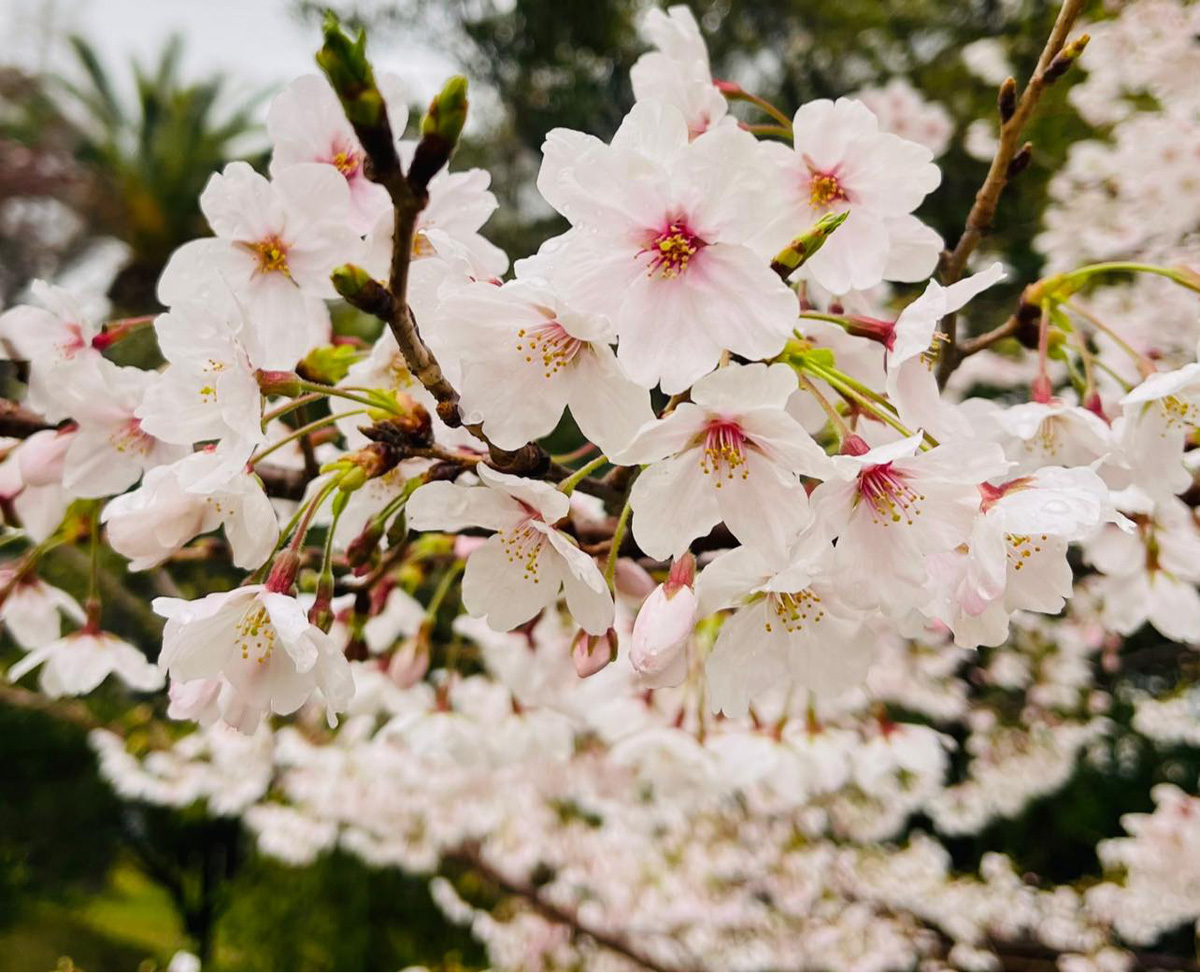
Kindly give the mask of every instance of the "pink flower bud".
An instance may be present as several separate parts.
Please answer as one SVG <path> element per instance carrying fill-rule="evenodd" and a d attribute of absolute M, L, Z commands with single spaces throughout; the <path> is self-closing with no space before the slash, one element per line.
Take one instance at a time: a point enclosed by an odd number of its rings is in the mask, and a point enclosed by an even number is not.
<path fill-rule="evenodd" d="M 687 675 L 687 642 L 693 630 L 698 609 L 698 603 L 693 587 L 686 583 L 675 583 L 669 578 L 667 583 L 659 587 L 648 597 L 638 614 L 633 627 L 630 661 L 636 671 L 653 687 L 679 685 Z M 692 560 L 692 570 L 694 578 L 694 561 L 689 554 L 684 557 Z"/>
<path fill-rule="evenodd" d="M 595 636 L 581 630 L 574 639 L 571 655 L 579 678 L 586 678 L 600 671 L 617 658 L 618 650 L 618 639 L 615 630 L 610 628 L 603 636 Z"/>
<path fill-rule="evenodd" d="M 387 672 L 389 678 L 401 689 L 408 689 L 420 682 L 428 672 L 430 661 L 428 635 L 424 625 L 414 637 L 405 640 L 392 656 L 389 662 Z"/>
<path fill-rule="evenodd" d="M 75 431 L 73 427 L 68 430 L 43 430 L 35 433 L 27 439 L 17 451 L 17 462 L 21 477 L 26 485 L 36 487 L 60 483 L 62 479 L 65 454 L 71 442 Z"/>

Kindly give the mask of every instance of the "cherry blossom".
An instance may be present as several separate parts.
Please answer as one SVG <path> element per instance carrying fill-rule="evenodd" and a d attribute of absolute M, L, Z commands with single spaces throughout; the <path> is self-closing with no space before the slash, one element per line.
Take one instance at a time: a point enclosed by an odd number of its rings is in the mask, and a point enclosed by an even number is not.
<path fill-rule="evenodd" d="M 682 554 L 688 544 L 723 520 L 738 540 L 781 555 L 791 535 L 803 525 L 808 516 L 807 496 L 797 475 L 820 476 L 829 471 L 829 460 L 800 424 L 786 412 L 787 401 L 796 388 L 796 378 L 789 366 L 756 364 L 723 368 L 698 381 L 692 390 L 692 402 L 680 404 L 669 417 L 644 426 L 620 457 L 623 462 L 650 463 L 635 483 L 631 496 L 634 534 L 643 550 L 660 559 Z"/>
<path fill-rule="evenodd" d="M 574 540 L 553 526 L 569 512 L 569 498 L 551 486 L 478 466 L 480 486 L 433 482 L 419 488 L 407 503 L 408 524 L 419 530 L 459 530 L 465 527 L 480 527 L 497 532 L 469 556 L 463 580 L 463 603 L 470 614 L 486 618 L 491 628 L 505 632 L 527 621 L 557 601 L 561 590 L 574 619 L 590 634 L 603 635 L 613 623 L 614 607 L 608 586 L 594 561 L 577 547 Z"/>
<path fill-rule="evenodd" d="M 317 75 L 305 75 L 295 80 L 273 99 L 267 118 L 267 128 L 274 145 L 271 166 L 271 176 L 277 176 L 288 167 L 299 164 L 318 163 L 332 166 L 343 176 L 350 190 L 350 225 L 361 234 L 370 230 L 384 212 L 390 211 L 390 200 L 385 188 L 369 179 L 365 171 L 366 155 L 328 82 Z M 383 89 L 393 132 L 401 136 L 407 123 L 408 109 L 401 82 L 396 76 L 383 73 L 378 78 Z"/>
<path fill-rule="evenodd" d="M 667 394 L 679 393 L 716 366 L 723 349 L 755 360 L 778 353 L 794 326 L 797 308 L 794 296 L 769 268 L 770 252 L 750 246 L 764 216 L 758 144 L 747 133 L 720 126 L 690 141 L 686 121 L 677 109 L 657 102 L 637 103 L 609 145 L 579 133 L 555 130 L 548 135 L 537 185 L 545 197 L 574 226 L 553 251 L 547 276 L 572 308 L 609 316 L 618 336 L 618 358 L 632 379 L 647 388 L 659 384 Z"/>
<path fill-rule="evenodd" d="M 346 224 L 350 195 L 345 181 L 334 167 L 313 163 L 288 166 L 269 182 L 245 163 L 235 162 L 211 178 L 199 200 L 216 238 L 191 241 L 173 254 L 159 281 L 159 299 L 169 306 L 199 298 L 222 284 L 234 291 L 245 310 L 248 328 L 242 339 L 256 368 L 290 368 L 312 347 L 328 339 L 329 317 L 322 300 L 336 296 L 328 277 L 333 268 L 356 258 L 359 240 Z"/>
<path fill-rule="evenodd" d="M 319 688 L 331 727 L 337 724 L 337 713 L 345 710 L 355 690 L 348 661 L 327 634 L 308 622 L 305 611 L 294 598 L 261 585 L 248 585 L 225 592 L 217 592 L 192 601 L 163 597 L 153 600 L 154 611 L 168 620 L 157 668 L 175 680 L 185 683 L 222 677 L 231 689 L 222 714 L 224 720 L 248 733 L 268 711 L 283 715 L 297 711 Z"/>
<path fill-rule="evenodd" d="M 707 48 L 690 7 L 680 4 L 668 7 L 666 11 L 654 8 L 648 10 L 640 30 L 656 49 L 639 57 L 629 72 L 635 98 L 639 101 L 658 101 L 678 109 L 684 116 L 691 136 L 695 137 L 718 125 L 732 122 L 725 98 L 713 83 Z"/>
<path fill-rule="evenodd" d="M 810 531 L 796 539 L 787 559 L 774 565 L 755 549 L 741 548 L 722 554 L 701 572 L 696 591 L 704 613 L 737 606 L 737 611 L 724 625 L 706 666 L 712 709 L 733 716 L 745 715 L 750 704 L 765 694 L 788 687 L 820 696 L 835 695 L 857 684 L 871 661 L 868 641 L 860 636 L 863 616 L 841 598 L 835 581 L 833 548 L 819 531 Z"/>
<path fill-rule="evenodd" d="M 778 143 L 766 143 L 777 167 L 778 195 L 784 202 L 774 218 L 775 238 L 779 246 L 816 223 L 824 214 L 849 212 L 847 220 L 805 265 L 805 272 L 834 295 L 869 288 L 884 280 L 923 280 L 933 271 L 941 244 L 938 236 L 910 215 L 940 182 L 940 173 L 932 161 L 932 153 L 923 146 L 879 130 L 877 117 L 858 100 L 844 99 L 811 101 L 797 111 L 793 120 L 794 152 Z"/>
<path fill-rule="evenodd" d="M 913 597 L 926 579 L 925 555 L 950 551 L 969 538 L 979 507 L 979 484 L 1005 473 L 1009 465 L 996 444 L 964 441 L 921 452 L 922 434 L 918 434 L 868 450 L 862 442 L 854 452 L 839 457 L 838 478 L 826 480 L 813 492 L 812 503 L 818 520 L 839 535 L 835 558 L 854 599 L 896 609 Z"/>
<path fill-rule="evenodd" d="M 40 666 L 38 685 L 41 692 L 51 698 L 85 695 L 97 687 L 112 673 L 131 688 L 145 693 L 161 688 L 164 682 L 162 674 L 136 647 L 114 635 L 85 627 L 79 630 L 33 649 L 7 671 L 9 681 L 16 681 Z"/>
<path fill-rule="evenodd" d="M 115 498 L 106 505 L 101 518 L 113 549 L 131 559 L 130 570 L 141 571 L 161 563 L 198 535 L 223 527 L 231 548 L 234 565 L 247 569 L 259 567 L 271 555 L 278 536 L 275 512 L 258 478 L 243 468 L 230 475 L 225 472 L 226 460 L 215 450 L 201 450 L 171 464 L 150 469 L 139 488 Z"/>
<path fill-rule="evenodd" d="M 505 449 L 516 449 L 553 431 L 568 405 L 582 432 L 605 452 L 615 454 L 628 445 L 639 428 L 652 419 L 649 394 L 627 378 L 608 344 L 611 338 L 607 319 L 571 311 L 544 283 L 516 279 L 498 287 L 488 283 L 473 283 L 452 291 L 442 302 L 438 312 L 439 344 L 461 363 L 461 409 L 466 420 L 481 423 L 490 440 Z"/>

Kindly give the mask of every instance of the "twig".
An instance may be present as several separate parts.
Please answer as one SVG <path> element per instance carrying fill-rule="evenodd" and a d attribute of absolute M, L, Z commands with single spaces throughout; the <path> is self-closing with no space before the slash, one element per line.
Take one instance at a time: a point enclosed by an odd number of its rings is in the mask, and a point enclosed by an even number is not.
<path fill-rule="evenodd" d="M 558 905 L 544 897 L 539 889 L 530 884 L 506 876 L 484 860 L 477 846 L 468 843 L 442 856 L 444 862 L 452 862 L 468 867 L 505 892 L 526 900 L 533 909 L 549 920 L 565 925 L 578 935 L 586 936 L 600 946 L 629 960 L 640 968 L 655 971 L 665 971 L 671 968 L 631 943 L 621 935 L 594 928 L 582 920 L 574 910 Z M 694 963 L 689 962 L 686 968 L 694 969 L 700 968 Z"/>
<path fill-rule="evenodd" d="M 1020 139 L 1045 90 L 1066 68 L 1086 43 L 1086 35 L 1071 48 L 1079 47 L 1069 59 L 1062 60 L 1067 36 L 1084 6 L 1084 0 L 1064 0 L 1054 25 L 1038 60 L 1037 67 L 1018 99 L 1015 99 L 1015 82 L 1010 77 L 1000 89 L 1001 122 L 998 145 L 987 174 L 967 218 L 964 230 L 953 250 L 943 256 L 940 273 L 942 283 L 948 286 L 960 279 L 969 258 L 985 235 L 991 229 L 1001 194 L 1014 173 L 1014 160 L 1029 153 Z M 956 346 L 957 313 L 950 313 L 941 320 L 941 331 L 946 337 L 938 367 L 938 379 L 943 384 L 962 359 Z"/>

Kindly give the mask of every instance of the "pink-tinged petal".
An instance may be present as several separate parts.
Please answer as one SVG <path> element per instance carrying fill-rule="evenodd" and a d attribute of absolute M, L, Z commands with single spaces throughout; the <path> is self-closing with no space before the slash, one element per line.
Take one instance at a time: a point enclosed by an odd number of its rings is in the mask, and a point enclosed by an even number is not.
<path fill-rule="evenodd" d="M 769 366 L 761 362 L 747 365 L 731 365 L 711 373 L 697 382 L 691 391 L 691 400 L 710 412 L 733 416 L 756 409 L 774 408 L 780 410 L 785 408 L 788 400 L 798 387 L 797 373 L 789 366 L 780 362 Z"/>
<path fill-rule="evenodd" d="M 812 520 L 807 493 L 794 476 L 780 469 L 756 451 L 748 451 L 744 466 L 719 480 L 720 488 L 715 491 L 722 520 L 739 541 L 764 552 L 771 560 L 785 562 L 792 541 Z"/>
<path fill-rule="evenodd" d="M 853 290 L 866 290 L 881 283 L 888 258 L 888 236 L 882 218 L 865 210 L 851 208 L 849 217 L 815 254 L 805 263 L 804 272 L 833 295 L 841 295 Z"/>
<path fill-rule="evenodd" d="M 481 527 L 493 530 L 507 529 L 528 516 L 518 503 L 505 493 L 482 486 L 467 486 L 445 482 L 432 482 L 419 487 L 407 502 L 406 514 L 410 528 L 423 531 L 435 530 L 452 532 L 471 527 Z"/>
<path fill-rule="evenodd" d="M 721 519 L 716 493 L 700 466 L 701 454 L 699 449 L 691 449 L 675 457 L 668 458 L 645 469 L 635 482 L 630 497 L 633 513 L 633 534 L 642 550 L 654 559 L 663 560 L 682 554 L 692 540 L 708 533 Z"/>
<path fill-rule="evenodd" d="M 709 615 L 716 611 L 737 605 L 748 595 L 761 587 L 772 574 L 772 567 L 761 552 L 747 547 L 740 547 L 720 554 L 705 566 L 697 578 L 696 590 L 702 615 Z"/>
<path fill-rule="evenodd" d="M 765 599 L 739 610 L 725 622 L 706 666 L 707 687 L 711 709 L 732 718 L 745 717 L 753 699 L 773 688 L 785 685 L 787 641 L 781 625 L 768 626 L 770 616 Z"/>
<path fill-rule="evenodd" d="M 914 282 L 928 279 L 936 269 L 945 242 L 938 233 L 913 216 L 906 215 L 889 217 L 884 221 L 889 241 L 888 257 L 884 270 L 884 279 L 889 281 Z"/>
<path fill-rule="evenodd" d="M 832 474 L 833 465 L 830 458 L 798 421 L 782 410 L 764 408 L 745 412 L 739 419 L 742 430 L 753 446 L 772 462 L 795 473 L 817 478 L 824 478 Z"/>
<path fill-rule="evenodd" d="M 496 490 L 505 492 L 538 513 L 547 524 L 551 524 L 565 517 L 569 511 L 570 502 L 568 497 L 552 485 L 539 481 L 500 472 L 484 464 L 480 464 L 475 471 L 482 482 Z"/>
<path fill-rule="evenodd" d="M 564 535 L 554 530 L 535 523 L 530 526 L 540 529 L 563 562 L 562 580 L 568 608 L 573 618 L 584 630 L 593 635 L 603 635 L 613 624 L 615 608 L 607 583 L 592 557 L 580 550 Z"/>
<path fill-rule="evenodd" d="M 617 458 L 646 423 L 654 419 L 648 391 L 628 378 L 607 345 L 581 350 L 565 376 L 571 412 L 584 435 L 611 458 Z"/>
<path fill-rule="evenodd" d="M 494 631 L 508 631 L 528 621 L 557 599 L 562 579 L 563 561 L 554 554 L 547 555 L 543 545 L 533 563 L 537 571 L 530 572 L 525 561 L 511 559 L 500 536 L 494 536 L 468 558 L 462 584 L 463 604 L 471 615 L 484 618 Z"/>
<path fill-rule="evenodd" d="M 692 446 L 705 430 L 708 418 L 704 410 L 693 403 L 682 403 L 665 418 L 649 422 L 641 426 L 631 442 L 620 455 L 621 462 L 629 464 L 642 464 L 651 463 L 679 453 Z"/>

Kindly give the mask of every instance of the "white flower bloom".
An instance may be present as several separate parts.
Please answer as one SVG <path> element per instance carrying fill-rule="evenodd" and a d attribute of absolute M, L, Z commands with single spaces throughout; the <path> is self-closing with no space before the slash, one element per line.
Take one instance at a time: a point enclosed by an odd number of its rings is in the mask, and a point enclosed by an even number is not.
<path fill-rule="evenodd" d="M 231 289 L 244 308 L 247 324 L 241 336 L 254 366 L 262 368 L 291 368 L 309 349 L 329 339 L 329 317 L 323 299 L 336 297 L 329 275 L 336 266 L 359 259 L 360 240 L 348 226 L 349 189 L 338 170 L 323 164 L 290 165 L 269 182 L 244 162 L 234 162 L 210 179 L 199 202 L 217 237 L 187 242 L 172 255 L 157 285 L 160 301 L 169 306 L 208 296 L 218 280 Z"/>
<path fill-rule="evenodd" d="M 832 546 L 818 531 L 808 531 L 797 539 L 785 561 L 772 563 L 754 549 L 742 547 L 718 556 L 701 573 L 696 584 L 702 614 L 736 606 L 736 612 L 726 620 L 707 664 L 708 691 L 713 711 L 742 717 L 757 697 L 791 687 L 820 697 L 835 696 L 862 682 L 872 658 L 871 640 L 861 637 L 862 615 L 845 603 L 835 582 Z"/>
<path fill-rule="evenodd" d="M 271 167 L 273 177 L 291 166 L 308 163 L 320 163 L 333 167 L 344 177 L 350 192 L 350 225 L 357 232 L 364 233 L 371 229 L 382 214 L 391 211 L 390 197 L 383 186 L 368 179 L 365 170 L 365 153 L 336 95 L 324 77 L 307 74 L 296 79 L 273 99 L 267 117 L 267 128 L 274 146 Z M 381 72 L 376 78 L 387 104 L 389 122 L 397 141 L 403 135 L 408 119 L 407 101 L 400 78 Z"/>
<path fill-rule="evenodd" d="M 679 4 L 663 10 L 653 8 L 648 11 L 640 30 L 656 49 L 640 56 L 629 72 L 636 101 L 659 101 L 676 109 L 685 117 L 690 135 L 694 138 L 718 124 L 734 124 L 725 98 L 713 83 L 707 48 L 693 13 L 687 5 Z"/>
<path fill-rule="evenodd" d="M 1124 418 L 1120 440 L 1123 461 L 1131 470 L 1134 484 L 1159 498 L 1181 492 L 1189 486 L 1193 476 L 1183 467 L 1184 437 L 1200 424 L 1200 362 L 1193 362 L 1173 371 L 1151 374 L 1121 400 Z"/>
<path fill-rule="evenodd" d="M 1121 495 L 1122 508 L 1138 511 L 1138 532 L 1135 536 L 1109 526 L 1084 544 L 1085 559 L 1105 575 L 1096 581 L 1093 588 L 1102 600 L 1101 620 L 1105 627 L 1124 635 L 1133 634 L 1147 622 L 1169 639 L 1186 642 L 1200 642 L 1200 595 L 1195 587 L 1200 580 L 1200 533 L 1189 508 L 1174 496 L 1154 502 L 1132 490 Z"/>
<path fill-rule="evenodd" d="M 462 585 L 463 602 L 469 614 L 486 618 L 490 627 L 505 632 L 529 620 L 556 601 L 564 591 L 569 612 L 589 634 L 603 635 L 612 624 L 615 608 L 606 581 L 592 558 L 578 549 L 573 539 L 552 527 L 568 513 L 570 500 L 551 485 L 501 473 L 480 464 L 477 470 L 482 486 L 465 486 L 443 482 L 428 483 L 415 491 L 407 506 L 408 522 L 413 529 L 458 531 L 466 527 L 483 527 L 497 532 L 469 555 Z"/>
<path fill-rule="evenodd" d="M 295 598 L 270 590 L 262 585 L 249 585 L 225 592 L 217 592 L 193 601 L 173 598 L 155 598 L 153 610 L 168 620 L 158 666 L 174 680 L 185 682 L 223 677 L 234 692 L 229 709 L 238 716 L 226 720 L 244 732 L 251 732 L 267 711 L 285 716 L 298 710 L 318 688 L 325 700 L 329 725 L 337 725 L 336 713 L 345 711 L 355 693 L 350 665 L 331 637 L 309 622 L 304 608 Z"/>
<path fill-rule="evenodd" d="M 793 122 L 794 152 L 780 143 L 764 143 L 778 167 L 778 190 L 770 195 L 779 202 L 772 237 L 780 247 L 828 213 L 850 212 L 846 221 L 805 264 L 805 273 L 833 294 L 870 288 L 884 279 L 918 280 L 928 276 L 935 266 L 941 241 L 909 215 L 940 182 L 940 174 L 927 147 L 879 130 L 876 116 L 858 100 L 844 99 L 807 102 L 796 112 Z M 892 264 L 892 235 L 907 248 L 916 242 L 918 253 L 909 253 L 903 261 Z"/>
<path fill-rule="evenodd" d="M 193 453 L 176 462 L 150 470 L 138 489 L 114 498 L 105 506 L 101 520 L 106 526 L 109 545 L 131 560 L 130 570 L 141 571 L 157 565 L 199 535 L 223 527 L 232 550 L 234 564 L 244 569 L 258 568 L 271 555 L 278 537 L 278 527 L 273 507 L 259 479 L 243 467 L 230 473 L 226 469 L 227 463 L 216 449 Z"/>
<path fill-rule="evenodd" d="M 154 321 L 160 349 L 170 365 L 147 391 L 137 413 L 144 429 L 164 441 L 184 444 L 235 437 L 251 448 L 265 440 L 261 425 L 261 392 L 239 333 L 250 331 L 232 301 L 211 301 L 180 304 Z"/>
<path fill-rule="evenodd" d="M 1057 615 L 1073 591 L 1073 572 L 1067 560 L 1067 546 L 1105 523 L 1115 523 L 1124 530 L 1132 530 L 1132 524 L 1114 509 L 1107 486 L 1093 471 L 1084 467 L 1047 467 L 998 486 L 981 485 L 981 514 L 976 520 L 966 549 L 931 555 L 927 560 L 933 597 L 925 612 L 943 620 L 954 631 L 956 644 L 967 647 L 999 644 L 1007 638 L 1009 617 L 1018 609 Z"/>
<path fill-rule="evenodd" d="M 78 303 L 67 290 L 36 280 L 31 287 L 32 294 L 42 306 L 20 305 L 0 315 L 0 339 L 13 356 L 30 362 L 28 404 L 50 422 L 58 422 L 70 416 L 70 399 L 63 399 L 59 388 L 69 384 L 80 369 L 94 366 L 103 356 L 91 343 L 98 331 L 87 319 Z"/>
<path fill-rule="evenodd" d="M 977 442 L 954 442 L 920 453 L 921 433 L 857 454 L 836 458 L 841 479 L 828 479 L 813 492 L 812 503 L 819 522 L 838 535 L 836 563 L 845 576 L 847 595 L 866 603 L 878 603 L 891 610 L 906 610 L 917 600 L 926 576 L 925 556 L 951 550 L 968 539 L 979 509 L 979 483 L 1004 474 L 1009 465 L 997 444 Z"/>
<path fill-rule="evenodd" d="M 165 443 L 144 430 L 137 413 L 148 391 L 157 382 L 157 374 L 134 367 L 122 367 L 101 359 L 95 368 L 75 374 L 69 394 L 74 403 L 71 411 L 78 424 L 64 456 L 63 485 L 73 496 L 95 498 L 118 494 L 137 482 L 144 471 L 174 460 L 189 452 L 187 446 Z"/>
<path fill-rule="evenodd" d="M 91 692 L 110 674 L 115 674 L 130 687 L 138 691 L 147 692 L 161 688 L 164 682 L 162 674 L 132 645 L 113 635 L 85 628 L 32 650 L 9 669 L 7 675 L 9 681 L 16 681 L 40 665 L 39 690 L 51 698 L 83 695 Z"/>
<path fill-rule="evenodd" d="M 442 345 L 461 364 L 460 408 L 467 423 L 481 422 L 490 440 L 503 449 L 516 449 L 553 431 L 567 406 L 585 436 L 611 456 L 626 446 L 641 426 L 653 419 L 648 392 L 627 378 L 608 344 L 611 339 L 608 321 L 601 317 L 578 313 L 563 304 L 549 287 L 537 281 L 517 280 L 498 286 L 480 281 L 452 291 L 439 308 L 436 322 Z"/>
<path fill-rule="evenodd" d="M 799 423 L 785 409 L 798 384 L 794 371 L 785 364 L 761 365 L 732 365 L 704 377 L 692 388 L 692 402 L 679 405 L 669 417 L 646 425 L 618 458 L 623 463 L 651 463 L 635 482 L 631 495 L 634 535 L 643 551 L 660 560 L 683 554 L 689 543 L 722 521 L 741 542 L 782 557 L 792 537 L 809 518 L 807 495 L 797 475 L 824 476 L 831 468 L 830 460 Z"/>
<path fill-rule="evenodd" d="M 1015 463 L 1013 473 L 1031 472 L 1047 465 L 1072 466 L 1087 466 L 1106 456 L 1112 450 L 1112 433 L 1105 421 L 1090 410 L 1057 400 L 1045 403 L 1029 402 L 998 410 L 994 418 L 1009 440 L 1005 452 Z"/>
<path fill-rule="evenodd" d="M 929 349 L 941 318 L 962 308 L 977 295 L 1005 277 L 1004 266 L 997 261 L 985 270 L 945 287 L 931 279 L 922 295 L 906 307 L 894 323 L 887 349 L 887 394 L 897 408 L 901 421 L 911 428 L 923 428 L 935 437 L 971 436 L 971 422 L 942 399 L 930 365 L 922 357 Z"/>
<path fill-rule="evenodd" d="M 29 575 L 18 580 L 0 607 L 0 619 L 16 643 L 24 650 L 36 649 L 58 639 L 61 634 L 61 621 L 64 616 L 82 626 L 85 619 L 83 610 L 75 599 L 65 591 L 46 583 L 36 576 Z M 0 568 L 0 584 L 6 584 L 11 580 L 13 568 Z"/>
<path fill-rule="evenodd" d="M 75 428 L 68 425 L 61 430 L 45 430 L 37 432 L 26 441 L 16 443 L 0 463 L 0 499 L 10 505 L 15 518 L 34 542 L 44 541 L 59 527 L 73 498 L 62 486 L 62 472 L 65 462 L 65 452 L 74 436 Z M 21 456 L 31 448 L 40 458 L 30 465 L 36 482 L 28 482 L 25 478 Z"/>
<path fill-rule="evenodd" d="M 797 321 L 797 298 L 769 267 L 770 252 L 747 245 L 769 218 L 770 194 L 762 192 L 763 163 L 758 142 L 748 133 L 723 125 L 690 141 L 686 122 L 678 110 L 657 102 L 639 102 L 626 117 L 610 145 L 580 133 L 557 129 L 548 134 L 538 186 L 545 198 L 574 226 L 539 263 L 571 308 L 609 316 L 619 337 L 618 358 L 632 379 L 648 388 L 658 384 L 669 394 L 679 393 L 716 366 L 724 349 L 753 360 L 778 354 Z"/>

